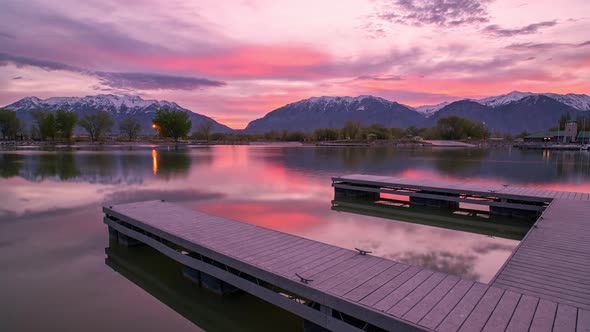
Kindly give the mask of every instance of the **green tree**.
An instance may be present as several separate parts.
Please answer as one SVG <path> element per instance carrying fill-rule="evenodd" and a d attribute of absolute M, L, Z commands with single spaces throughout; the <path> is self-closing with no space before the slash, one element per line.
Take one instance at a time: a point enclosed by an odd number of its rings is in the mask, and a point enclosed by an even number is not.
<path fill-rule="evenodd" d="M 339 135 L 339 130 L 337 129 L 325 128 L 319 128 L 314 131 L 314 132 L 313 136 L 316 141 L 333 141 L 338 139 Z"/>
<path fill-rule="evenodd" d="M 21 124 L 19 120 L 16 115 L 15 111 L 4 109 L 0 109 L 0 129 L 1 139 L 6 138 L 16 140 L 18 134 L 21 129 Z"/>
<path fill-rule="evenodd" d="M 102 111 L 89 114 L 85 114 L 83 118 L 79 121 L 79 125 L 87 131 L 92 141 L 96 141 L 102 138 L 105 132 L 107 132 L 114 124 L 108 112 Z"/>
<path fill-rule="evenodd" d="M 126 118 L 120 122 L 119 127 L 120 132 L 130 139 L 131 140 L 135 139 L 137 137 L 141 130 L 141 126 L 135 119 L 131 118 Z"/>
<path fill-rule="evenodd" d="M 437 125 L 433 128 L 435 132 L 440 138 L 452 140 L 453 139 L 461 139 L 470 138 L 481 139 L 489 136 L 489 132 L 482 123 L 476 122 L 457 116 L 447 116 L 449 117 L 442 118 L 437 121 Z"/>
<path fill-rule="evenodd" d="M 42 140 L 46 139 L 42 136 L 41 129 L 42 124 L 46 117 L 48 113 L 46 111 L 40 110 L 35 110 L 30 113 L 33 120 L 33 124 L 31 126 L 31 135 L 33 138 L 37 138 Z"/>
<path fill-rule="evenodd" d="M 420 136 L 420 135 L 422 132 L 422 130 L 414 126 L 410 126 L 404 130 L 403 136 L 410 137 Z"/>
<path fill-rule="evenodd" d="M 404 130 L 400 128 L 390 128 L 390 137 L 395 138 L 401 138 L 403 136 L 404 132 Z"/>
<path fill-rule="evenodd" d="M 78 117 L 75 113 L 62 110 L 57 110 L 55 117 L 57 133 L 62 137 L 70 141 L 73 134 L 73 130 L 75 126 L 78 121 Z"/>
<path fill-rule="evenodd" d="M 306 140 L 307 138 L 305 133 L 301 131 L 291 131 L 290 133 L 289 131 L 285 139 L 286 141 L 301 142 Z"/>
<path fill-rule="evenodd" d="M 360 138 L 361 130 L 362 126 L 359 122 L 351 121 L 349 120 L 344 123 L 344 126 L 342 131 L 344 136 L 344 139 L 355 139 Z"/>
<path fill-rule="evenodd" d="M 160 135 L 163 137 L 173 138 L 176 143 L 179 138 L 187 136 L 192 126 L 192 123 L 189 117 L 188 113 L 180 111 L 171 111 L 167 109 L 161 109 L 156 112 L 156 116 L 153 120 L 154 128 L 159 131 Z"/>
<path fill-rule="evenodd" d="M 267 141 L 277 141 L 280 137 L 280 135 L 276 130 L 272 130 L 269 132 L 264 133 L 264 139 Z"/>
<path fill-rule="evenodd" d="M 391 134 L 391 131 L 383 126 L 379 124 L 374 124 L 366 128 L 363 128 L 365 138 L 368 138 L 369 135 L 374 135 L 378 139 L 389 139 Z"/>
<path fill-rule="evenodd" d="M 45 116 L 40 125 L 40 133 L 43 140 L 50 138 L 55 141 L 57 134 L 57 123 L 55 115 L 52 113 L 50 113 Z"/>

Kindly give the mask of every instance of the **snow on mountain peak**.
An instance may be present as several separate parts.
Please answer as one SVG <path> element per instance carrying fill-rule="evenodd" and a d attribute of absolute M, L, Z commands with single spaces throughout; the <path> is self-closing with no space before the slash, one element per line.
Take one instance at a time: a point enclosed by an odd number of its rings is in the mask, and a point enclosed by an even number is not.
<path fill-rule="evenodd" d="M 590 110 L 590 96 L 583 94 L 576 94 L 570 93 L 565 95 L 561 95 L 552 93 L 546 93 L 545 96 L 552 98 L 567 105 L 579 110 Z"/>
<path fill-rule="evenodd" d="M 123 113 L 152 112 L 156 109 L 165 107 L 174 110 L 186 110 L 175 103 L 166 101 L 150 100 L 145 100 L 139 96 L 135 95 L 124 95 L 100 94 L 95 96 L 75 97 L 53 97 L 45 99 L 40 99 L 36 97 L 27 97 L 20 100 L 13 104 L 6 106 L 10 108 L 26 110 L 38 109 L 55 110 L 60 109 L 71 110 L 83 108 L 87 109 L 102 110 L 110 111 L 116 113 Z"/>
<path fill-rule="evenodd" d="M 428 105 L 416 107 L 413 109 L 427 117 L 431 116 L 439 110 L 448 105 L 450 103 L 448 102 L 444 102 L 439 104 L 433 105 Z"/>
<path fill-rule="evenodd" d="M 502 95 L 489 97 L 481 99 L 475 101 L 483 105 L 494 107 L 505 105 L 522 99 L 529 96 L 533 95 L 533 93 L 527 92 L 513 91 L 509 93 Z"/>
<path fill-rule="evenodd" d="M 382 98 L 369 95 L 361 95 L 356 97 L 344 96 L 330 96 L 312 97 L 302 101 L 312 104 L 321 104 L 340 103 L 344 103 L 349 104 L 355 102 L 361 102 L 367 99 L 371 99 L 378 100 L 382 102 L 391 103 L 391 102 L 386 100 Z"/>
<path fill-rule="evenodd" d="M 574 94 L 572 93 L 564 95 L 553 93 L 536 93 L 514 91 L 504 95 L 483 98 L 475 101 L 481 104 L 492 107 L 496 107 L 508 104 L 530 96 L 546 96 L 581 111 L 590 110 L 590 96 L 583 94 Z"/>

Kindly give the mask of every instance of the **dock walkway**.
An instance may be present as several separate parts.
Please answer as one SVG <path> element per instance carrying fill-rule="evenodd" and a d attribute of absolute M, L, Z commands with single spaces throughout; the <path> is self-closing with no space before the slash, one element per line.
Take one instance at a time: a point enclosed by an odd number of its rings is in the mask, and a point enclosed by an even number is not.
<path fill-rule="evenodd" d="M 322 328 L 334 331 L 590 331 L 589 255 L 590 248 L 579 240 L 587 240 L 588 226 L 583 217 L 590 207 L 588 196 L 574 194 L 571 200 L 559 198 L 565 194 L 546 191 L 520 191 L 513 187 L 495 186 L 478 187 L 470 184 L 452 184 L 446 189 L 463 191 L 467 189 L 487 195 L 505 189 L 505 195 L 549 204 L 541 217 L 490 285 L 484 284 L 414 266 L 404 264 L 253 225 L 183 208 L 166 202 L 156 201 L 125 204 L 104 208 L 105 222 L 111 230 L 145 243 L 185 265 L 219 279 L 287 310 Z M 403 186 L 427 186 L 435 189 L 432 182 L 403 179 Z M 571 212 L 567 223 L 561 224 L 559 215 L 565 207 Z M 336 184 L 352 181 L 369 181 L 347 177 L 334 178 Z M 394 185 L 381 177 L 372 179 L 390 188 Z M 536 253 L 537 248 L 545 250 L 543 254 Z"/>

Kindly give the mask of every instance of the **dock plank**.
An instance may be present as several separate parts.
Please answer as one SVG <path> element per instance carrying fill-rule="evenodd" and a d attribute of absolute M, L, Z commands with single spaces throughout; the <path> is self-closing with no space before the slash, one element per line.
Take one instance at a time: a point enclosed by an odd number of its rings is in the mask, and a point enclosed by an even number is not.
<path fill-rule="evenodd" d="M 342 262 L 330 268 L 318 272 L 314 274 L 309 273 L 305 274 L 314 280 L 314 286 L 319 287 L 322 283 L 331 281 L 338 276 L 347 272 L 348 271 L 353 270 L 360 265 L 366 264 L 368 260 L 368 262 L 376 262 L 380 259 L 375 257 L 370 256 L 366 256 L 357 254 L 349 259 Z"/>
<path fill-rule="evenodd" d="M 587 215 L 590 210 L 590 203 L 571 199 L 576 197 L 576 193 L 567 192 L 560 199 L 554 199 L 544 212 L 542 218 L 537 223 L 538 227 L 532 229 L 526 237 L 520 244 L 516 251 L 495 278 L 492 285 L 519 292 L 562 304 L 582 308 L 590 308 L 590 247 L 586 245 L 590 238 L 590 226 Z"/>
<path fill-rule="evenodd" d="M 471 281 L 461 279 L 443 298 L 440 302 L 419 321 L 419 325 L 420 325 L 433 330 L 442 322 L 463 298 L 476 284 Z"/>
<path fill-rule="evenodd" d="M 431 271 L 427 270 L 422 270 L 398 287 L 379 301 L 372 306 L 376 309 L 383 311 L 387 311 L 411 293 L 418 287 L 435 274 Z"/>
<path fill-rule="evenodd" d="M 345 294 L 344 297 L 352 301 L 358 302 L 389 281 L 393 279 L 411 267 L 407 265 L 403 264 L 396 264 L 385 271 L 368 280 L 362 284 Z"/>
<path fill-rule="evenodd" d="M 342 272 L 337 274 L 326 280 L 320 281 L 322 279 L 317 278 L 319 282 L 315 285 L 318 289 L 327 290 L 337 286 L 359 275 L 368 275 L 367 270 L 380 263 L 387 262 L 386 260 L 380 259 L 376 257 L 370 257 L 366 259 L 361 261 Z"/>
<path fill-rule="evenodd" d="M 522 296 L 514 312 L 506 329 L 506 332 L 529 331 L 529 329 L 539 301 L 539 299 L 528 295 L 522 295 Z"/>
<path fill-rule="evenodd" d="M 578 315 L 577 319 L 576 332 L 590 332 L 590 311 L 588 310 L 578 309 Z"/>
<path fill-rule="evenodd" d="M 360 303 L 369 306 L 373 306 L 380 301 L 389 294 L 409 280 L 419 273 L 423 271 L 423 270 L 417 267 L 412 266 L 394 278 L 377 288 L 376 290 L 369 294 L 360 301 Z M 423 278 L 425 274 L 433 273 L 430 271 L 426 271 L 418 277 L 419 279 Z"/>
<path fill-rule="evenodd" d="M 311 255 L 298 258 L 299 259 L 293 259 L 289 262 L 285 262 L 280 266 L 275 267 L 275 270 L 280 273 L 298 269 L 303 266 L 311 264 L 321 259 L 329 259 L 342 253 L 349 252 L 344 249 L 336 247 L 331 247 L 326 245 L 326 248 L 322 251 L 319 250 L 315 253 Z"/>
<path fill-rule="evenodd" d="M 389 331 L 418 326 L 431 331 L 574 331 L 588 331 L 590 323 L 590 249 L 586 244 L 590 239 L 590 223 L 587 219 L 590 211 L 590 196 L 586 193 L 566 193 L 544 189 L 486 184 L 407 179 L 385 176 L 356 175 L 333 178 L 334 185 L 343 182 L 352 190 L 372 186 L 374 191 L 401 188 L 453 196 L 502 198 L 525 202 L 520 205 L 503 205 L 519 209 L 524 203 L 543 211 L 543 217 L 523 240 L 490 284 L 486 285 L 442 273 L 373 256 L 363 256 L 353 251 L 258 226 L 179 207 L 173 204 L 157 201 L 123 204 L 105 209 L 106 223 L 113 226 L 107 219 L 111 215 L 154 235 L 155 242 L 161 238 L 191 252 L 202 252 L 220 264 L 234 264 L 251 276 L 275 283 L 277 288 L 320 302 L 325 301 L 334 309 L 369 322 Z M 117 224 L 117 231 L 128 232 L 150 243 L 151 239 Z M 313 280 L 305 284 L 295 273 Z M 332 326 L 344 328 L 347 324 L 341 321 Z M 151 245 L 164 253 L 162 245 Z M 324 315 L 313 309 L 313 315 Z M 335 318 L 325 316 L 325 322 Z M 293 309 L 300 315 L 302 309 Z"/>
<path fill-rule="evenodd" d="M 520 300 L 521 296 L 520 294 L 510 291 L 505 291 L 497 306 L 496 306 L 488 320 L 482 330 L 482 332 L 489 332 L 504 331 L 507 327 L 510 320 Z"/>
<path fill-rule="evenodd" d="M 423 298 L 402 317 L 407 320 L 412 322 L 417 323 L 444 298 L 459 281 L 460 279 L 454 276 L 448 276 L 440 283 L 429 293 Z"/>
<path fill-rule="evenodd" d="M 396 304 L 390 308 L 387 312 L 397 317 L 401 317 L 405 314 L 411 309 L 445 279 L 447 275 L 443 273 L 434 273 L 425 281 L 409 293 Z"/>
<path fill-rule="evenodd" d="M 470 314 L 477 304 L 487 291 L 488 286 L 479 283 L 474 285 L 452 310 L 436 329 L 439 331 L 444 332 L 457 331 Z"/>
<path fill-rule="evenodd" d="M 385 271 L 397 263 L 387 260 L 381 260 L 380 262 L 366 270 L 366 273 L 360 274 L 340 284 L 328 289 L 329 292 L 338 295 L 343 295 L 358 287 L 362 284 L 368 280 L 377 276 Z"/>
<path fill-rule="evenodd" d="M 538 305 L 535 313 L 533 319 L 530 329 L 531 331 L 546 332 L 544 331 L 551 332 L 555 318 L 556 308 L 557 310 L 557 303 L 541 299 Z"/>
<path fill-rule="evenodd" d="M 482 330 L 488 319 L 494 310 L 497 304 L 500 300 L 504 292 L 505 291 L 499 288 L 492 287 L 488 288 L 485 294 L 477 304 L 460 328 L 459 331 L 464 332 L 478 332 Z"/>
<path fill-rule="evenodd" d="M 576 328 L 577 309 L 573 307 L 561 304 L 558 305 L 556 316 L 553 327 L 553 332 L 575 332 Z"/>

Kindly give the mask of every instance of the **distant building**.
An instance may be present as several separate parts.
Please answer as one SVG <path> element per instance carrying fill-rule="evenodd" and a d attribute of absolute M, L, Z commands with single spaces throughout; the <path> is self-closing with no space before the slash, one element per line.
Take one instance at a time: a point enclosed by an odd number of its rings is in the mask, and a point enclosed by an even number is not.
<path fill-rule="evenodd" d="M 543 142 L 548 143 L 552 142 L 559 143 L 573 143 L 577 142 L 586 143 L 590 142 L 590 131 L 584 131 L 578 132 L 577 123 L 574 121 L 568 121 L 565 125 L 565 129 L 558 131 L 547 131 L 535 133 L 531 135 L 524 137 L 524 142 Z"/>
<path fill-rule="evenodd" d="M 571 143 L 576 142 L 577 134 L 578 134 L 577 127 L 577 122 L 575 121 L 567 121 L 565 125 L 565 129 L 563 135 L 563 140 L 561 140 L 561 142 L 566 143 Z"/>
<path fill-rule="evenodd" d="M 556 142 L 558 138 L 558 134 L 557 131 L 544 131 L 546 132 L 541 132 L 537 133 L 524 137 L 524 141 L 527 142 L 543 142 L 547 143 L 552 142 Z"/>

